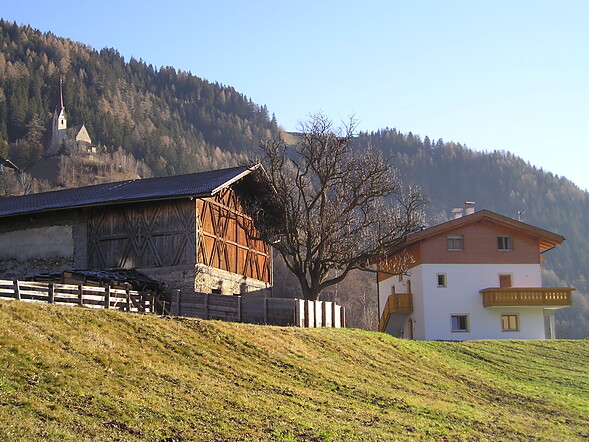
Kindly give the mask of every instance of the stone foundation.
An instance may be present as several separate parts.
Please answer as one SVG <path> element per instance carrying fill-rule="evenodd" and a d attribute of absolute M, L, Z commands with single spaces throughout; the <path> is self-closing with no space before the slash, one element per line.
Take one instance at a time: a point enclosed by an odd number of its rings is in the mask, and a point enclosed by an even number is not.
<path fill-rule="evenodd" d="M 216 293 L 226 295 L 238 295 L 250 297 L 271 297 L 271 284 L 221 270 L 198 264 L 195 270 L 194 289 L 197 292 L 210 293 Z"/>
<path fill-rule="evenodd" d="M 183 266 L 163 267 L 137 268 L 137 271 L 161 283 L 163 291 L 169 296 L 178 288 L 184 292 L 194 292 L 195 268 L 193 265 L 181 265 Z"/>
<path fill-rule="evenodd" d="M 218 269 L 212 268 L 202 265 L 191 266 L 190 264 L 184 266 L 141 268 L 136 269 L 141 273 L 164 284 L 163 289 L 170 297 L 177 288 L 186 293 L 198 292 L 203 293 L 216 293 L 226 295 L 237 295 L 262 298 L 267 297 L 271 297 L 271 285 L 254 279 L 248 278 Z"/>
<path fill-rule="evenodd" d="M 29 259 L 21 261 L 13 258 L 0 260 L 0 279 L 6 279 L 10 280 L 15 279 L 24 279 L 25 277 L 35 275 L 40 273 L 55 272 L 59 272 L 72 269 L 74 263 L 72 258 L 60 257 L 42 259 L 40 258 Z"/>

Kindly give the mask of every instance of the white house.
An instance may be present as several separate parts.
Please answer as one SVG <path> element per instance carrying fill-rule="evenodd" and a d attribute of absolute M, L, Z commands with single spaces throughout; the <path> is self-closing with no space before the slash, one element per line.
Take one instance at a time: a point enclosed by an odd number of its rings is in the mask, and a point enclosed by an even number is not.
<path fill-rule="evenodd" d="M 486 210 L 475 212 L 472 206 L 467 208 L 465 216 L 460 208 L 455 219 L 423 230 L 410 235 L 384 258 L 377 262 L 377 277 L 380 321 L 379 330 L 397 337 L 424 340 L 523 339 L 541 339 L 554 338 L 554 310 L 571 305 L 571 288 L 543 288 L 541 281 L 541 254 L 564 242 L 562 236 Z M 394 274 L 395 263 L 402 259 L 409 259 L 409 270 L 403 275 Z"/>

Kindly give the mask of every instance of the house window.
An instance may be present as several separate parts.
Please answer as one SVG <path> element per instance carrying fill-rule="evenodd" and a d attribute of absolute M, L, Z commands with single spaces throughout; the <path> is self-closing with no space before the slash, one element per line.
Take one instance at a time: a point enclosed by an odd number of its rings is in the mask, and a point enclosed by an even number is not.
<path fill-rule="evenodd" d="M 446 286 L 446 274 L 443 274 L 439 273 L 436 275 L 437 281 L 437 287 L 441 288 L 445 288 Z"/>
<path fill-rule="evenodd" d="M 463 238 L 460 234 L 455 236 L 449 236 L 447 237 L 448 245 L 448 250 L 463 250 Z"/>
<path fill-rule="evenodd" d="M 505 315 L 501 315 L 501 319 L 502 331 L 517 331 L 519 330 L 519 326 L 518 315 L 514 314 L 503 314 Z"/>
<path fill-rule="evenodd" d="M 469 332 L 468 316 L 469 315 L 451 315 L 452 328 L 452 332 Z"/>
<path fill-rule="evenodd" d="M 511 240 L 511 236 L 499 236 L 497 237 L 498 243 L 498 250 L 503 251 L 508 251 L 512 250 Z"/>

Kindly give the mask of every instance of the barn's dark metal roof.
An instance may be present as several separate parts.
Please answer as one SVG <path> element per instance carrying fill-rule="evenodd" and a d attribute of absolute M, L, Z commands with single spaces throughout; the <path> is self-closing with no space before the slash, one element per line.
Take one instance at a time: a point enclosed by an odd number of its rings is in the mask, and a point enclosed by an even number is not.
<path fill-rule="evenodd" d="M 205 197 L 214 195 L 215 193 L 247 175 L 257 168 L 236 167 L 225 169 L 168 177 L 132 180 L 54 191 L 15 197 L 0 198 L 0 217 L 74 208 L 148 200 L 172 199 L 186 197 Z"/>

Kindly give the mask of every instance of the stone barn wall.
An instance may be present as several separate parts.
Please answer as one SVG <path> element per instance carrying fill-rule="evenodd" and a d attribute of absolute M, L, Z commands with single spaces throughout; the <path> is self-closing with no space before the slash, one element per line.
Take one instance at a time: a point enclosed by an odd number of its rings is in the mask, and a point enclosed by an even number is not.
<path fill-rule="evenodd" d="M 42 213 L 24 216 L 17 216 L 3 219 L 0 225 L 0 277 L 7 278 L 23 278 L 31 274 L 67 270 L 77 268 L 84 268 L 86 264 L 86 219 L 82 211 L 69 210 L 55 213 Z"/>

